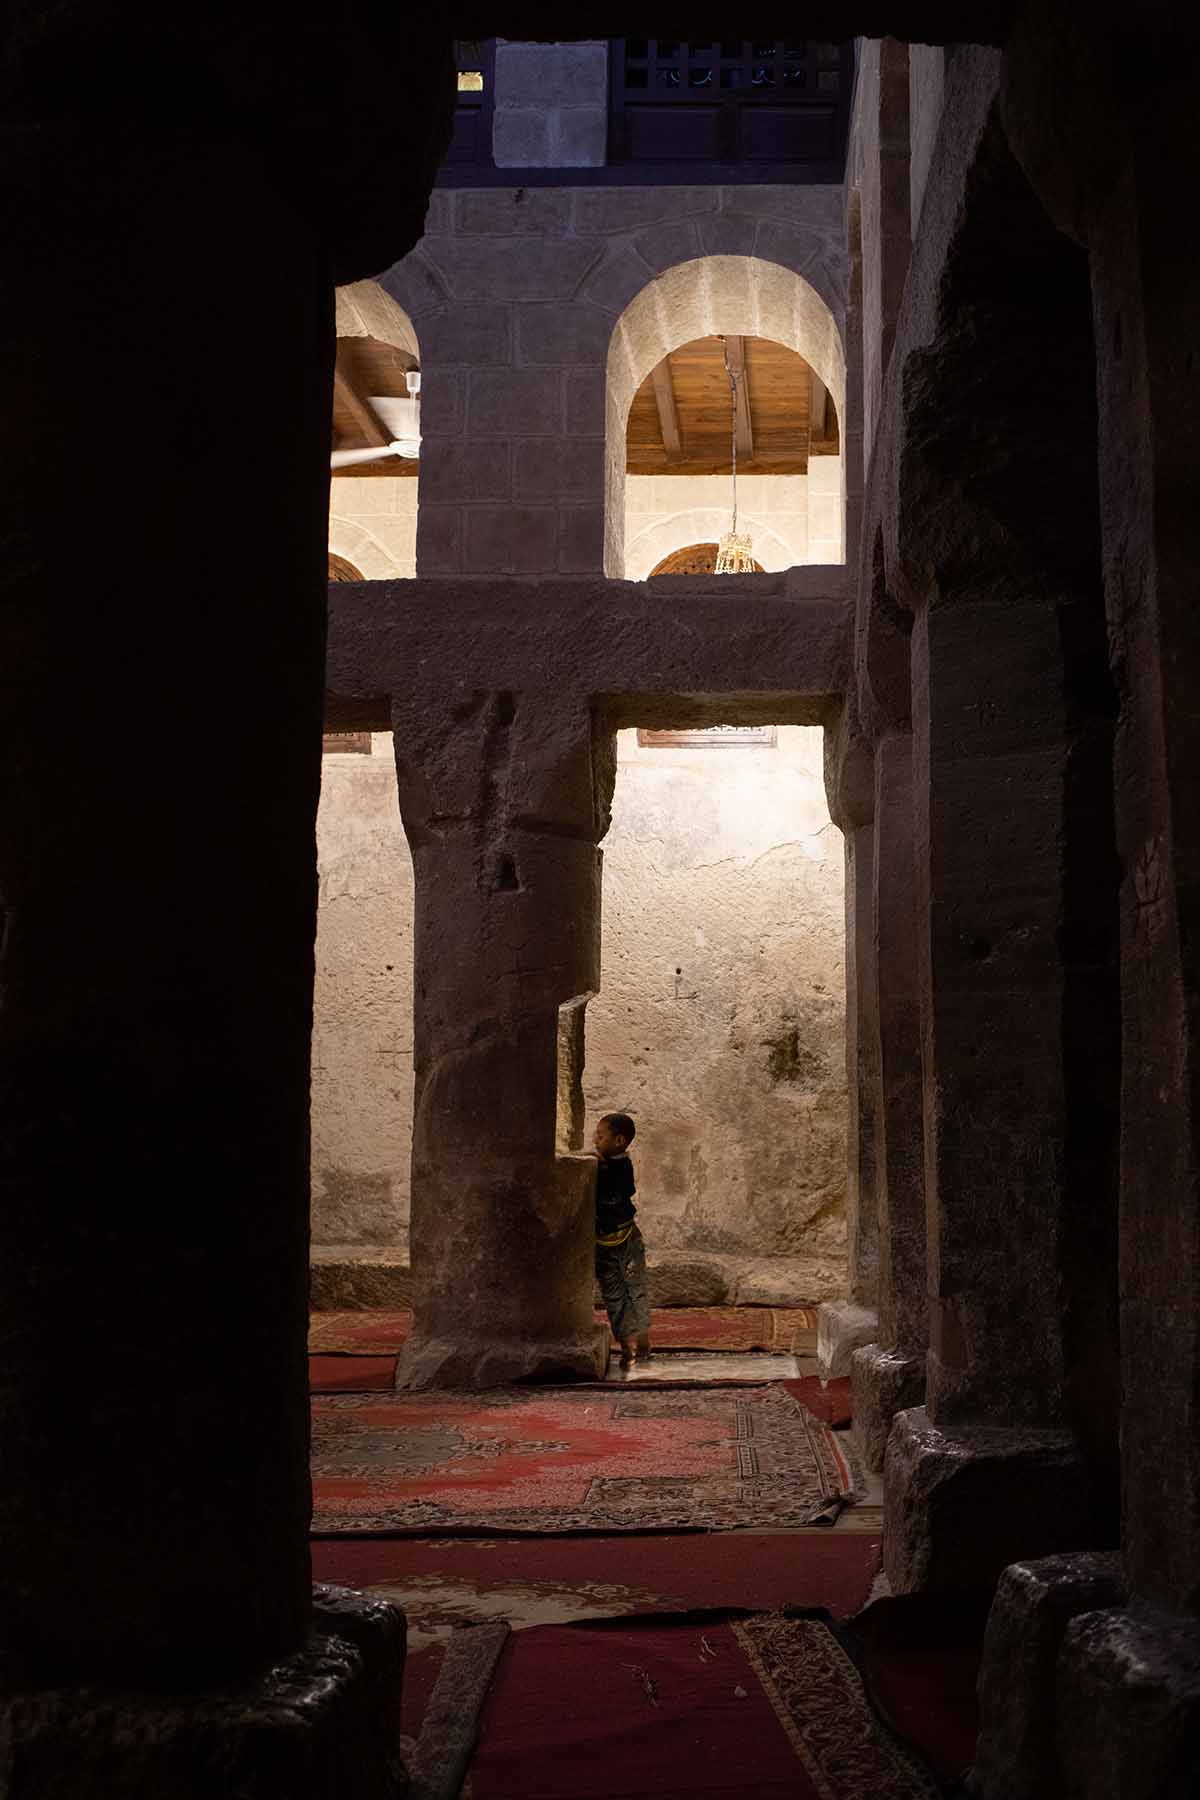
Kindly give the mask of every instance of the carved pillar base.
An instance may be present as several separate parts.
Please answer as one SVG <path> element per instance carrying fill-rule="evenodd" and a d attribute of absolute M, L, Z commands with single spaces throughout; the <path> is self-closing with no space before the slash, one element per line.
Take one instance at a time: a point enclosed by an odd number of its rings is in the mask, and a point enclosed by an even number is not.
<path fill-rule="evenodd" d="M 1084 1460 L 1071 1432 L 1028 1428 L 963 1427 L 949 1433 L 932 1425 L 923 1407 L 897 1415 L 888 1442 L 885 1460 L 883 1562 L 893 1593 L 994 1586 L 1005 1567 L 1031 1556 L 1054 1555 L 1094 1541 L 1093 1498 Z"/>
<path fill-rule="evenodd" d="M 1184 1800 L 1200 1792 L 1200 1621 L 1114 1610 L 1086 1612 L 1069 1624 L 1058 1664 L 1058 1754 L 1063 1773 L 1062 1800 Z"/>
<path fill-rule="evenodd" d="M 888 1439 L 893 1421 L 899 1412 L 923 1405 L 925 1393 L 925 1358 L 912 1356 L 871 1343 L 854 1350 L 851 1359 L 854 1431 L 865 1465 L 872 1472 L 882 1472 Z"/>
<path fill-rule="evenodd" d="M 1126 1595 L 1118 1553 L 1070 1554 L 1014 1564 L 1004 1571 L 989 1617 L 980 1676 L 981 1730 L 971 1778 L 972 1792 L 982 1800 L 1059 1800 L 1065 1790 L 1056 1748 L 1056 1665 L 1068 1626 L 1079 1614 L 1120 1604 Z"/>
<path fill-rule="evenodd" d="M 75 1800 L 147 1800 L 230 1800 L 345 1800 L 350 1769 L 355 1800 L 403 1800 L 409 1781 L 400 1753 L 400 1702 L 405 1653 L 405 1617 L 392 1605 L 341 1588 L 314 1589 L 314 1628 L 305 1647 L 242 1685 L 183 1694 L 86 1687 L 11 1691 L 0 1700 L 0 1784 L 7 1800 L 46 1800 L 46 1796 L 68 1794 Z"/>

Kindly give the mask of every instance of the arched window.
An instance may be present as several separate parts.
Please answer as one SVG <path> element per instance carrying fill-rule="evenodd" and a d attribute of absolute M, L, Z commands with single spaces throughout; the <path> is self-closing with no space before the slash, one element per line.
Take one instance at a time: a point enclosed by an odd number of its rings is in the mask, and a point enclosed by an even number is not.
<path fill-rule="evenodd" d="M 714 542 L 693 544 L 669 554 L 649 573 L 651 578 L 661 575 L 707 575 L 715 573 L 718 545 Z M 756 561 L 754 565 L 754 572 L 763 573 L 763 566 Z"/>

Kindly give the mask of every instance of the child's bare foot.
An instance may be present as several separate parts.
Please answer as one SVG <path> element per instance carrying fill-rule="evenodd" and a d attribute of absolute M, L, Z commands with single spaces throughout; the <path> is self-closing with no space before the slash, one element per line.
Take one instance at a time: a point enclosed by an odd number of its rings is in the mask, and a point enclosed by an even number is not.
<path fill-rule="evenodd" d="M 632 1340 L 621 1340 L 619 1364 L 621 1368 L 630 1368 L 637 1359 L 637 1348 Z"/>
<path fill-rule="evenodd" d="M 642 1334 L 637 1338 L 636 1349 L 636 1357 L 638 1361 L 644 1362 L 652 1359 L 652 1353 L 650 1339 L 648 1334 Z"/>

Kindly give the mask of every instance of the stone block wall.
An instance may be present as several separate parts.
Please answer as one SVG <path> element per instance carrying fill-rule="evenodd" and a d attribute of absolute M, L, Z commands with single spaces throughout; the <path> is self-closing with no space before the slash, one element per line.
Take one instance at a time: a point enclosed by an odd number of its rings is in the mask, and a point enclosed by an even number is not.
<path fill-rule="evenodd" d="M 847 283 L 841 193 L 835 187 L 759 187 L 737 188 L 506 188 L 434 192 L 420 245 L 378 279 L 412 322 L 422 366 L 422 448 L 416 565 L 421 575 L 596 574 L 605 569 L 609 355 L 617 322 L 635 298 L 653 290 L 650 312 L 675 346 L 710 329 L 734 329 L 789 341 L 796 319 L 788 294 L 799 281 L 821 320 L 823 361 L 838 363 Z M 745 304 L 707 326 L 705 308 L 662 321 L 655 280 L 671 269 L 679 291 L 708 297 L 714 258 L 733 273 L 751 261 L 776 276 L 755 288 L 745 279 Z M 622 417 L 611 451 L 622 456 L 629 395 L 621 394 Z M 837 392 L 836 368 L 818 370 Z"/>
<path fill-rule="evenodd" d="M 497 167 L 603 167 L 607 158 L 608 87 L 608 40 L 564 43 L 497 42 L 495 56 L 495 106 L 493 126 L 493 153 Z"/>

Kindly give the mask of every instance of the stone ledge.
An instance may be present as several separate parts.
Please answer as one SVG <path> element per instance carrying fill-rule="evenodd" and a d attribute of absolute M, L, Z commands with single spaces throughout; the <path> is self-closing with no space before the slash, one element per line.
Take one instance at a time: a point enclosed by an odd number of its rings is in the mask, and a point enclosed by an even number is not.
<path fill-rule="evenodd" d="M 1086 1467 L 1073 1435 L 1067 1431 L 1019 1428 L 964 1427 L 952 1432 L 934 1427 L 923 1407 L 897 1414 L 885 1453 L 883 1563 L 893 1593 L 994 1587 L 1009 1564 L 1094 1546 L 1093 1497 Z"/>
<path fill-rule="evenodd" d="M 1058 1663 L 1057 1700 L 1057 1743 L 1064 1781 L 1054 1800 L 1192 1800 L 1200 1791 L 1200 1621 L 1112 1610 L 1082 1613 L 1068 1624 Z"/>
<path fill-rule="evenodd" d="M 729 1305 L 814 1306 L 844 1293 L 847 1278 L 844 1260 L 824 1257 L 760 1257 L 666 1251 L 648 1256 L 652 1305 L 661 1307 Z M 412 1306 L 413 1293 L 412 1273 L 406 1249 L 364 1245 L 316 1245 L 311 1251 L 311 1306 L 314 1311 L 397 1309 Z"/>
<path fill-rule="evenodd" d="M 347 1589 L 315 1588 L 313 1629 L 307 1646 L 244 1685 L 183 1695 L 87 1687 L 9 1692 L 0 1701 L 0 1783 L 6 1800 L 44 1800 L 55 1794 L 83 1800 L 230 1800 L 345 1800 L 347 1767 L 353 1767 L 355 1800 L 401 1800 L 409 1788 L 398 1736 L 405 1649 L 405 1617 L 393 1606 Z"/>
<path fill-rule="evenodd" d="M 925 1359 L 871 1343 L 854 1349 L 851 1358 L 851 1371 L 855 1436 L 866 1467 L 877 1474 L 883 1470 L 887 1444 L 893 1421 L 898 1413 L 923 1405 L 925 1395 Z"/>
<path fill-rule="evenodd" d="M 972 1777 L 972 1792 L 981 1800 L 1058 1800 L 1065 1788 L 1056 1748 L 1055 1670 L 1069 1622 L 1081 1613 L 1121 1605 L 1125 1597 L 1120 1558 L 1117 1552 L 1066 1554 L 1012 1565 L 1004 1571 L 988 1619 L 979 1683 L 981 1727 Z"/>

